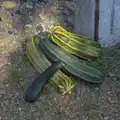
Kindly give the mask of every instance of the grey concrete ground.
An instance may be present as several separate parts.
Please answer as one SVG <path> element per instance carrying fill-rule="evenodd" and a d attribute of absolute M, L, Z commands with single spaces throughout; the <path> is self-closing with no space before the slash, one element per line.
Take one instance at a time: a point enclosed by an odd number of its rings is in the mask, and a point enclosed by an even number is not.
<path fill-rule="evenodd" d="M 120 52 L 119 47 L 114 49 L 110 51 L 105 51 L 106 57 L 108 60 L 107 62 L 105 61 L 103 68 L 105 68 L 108 73 L 105 78 L 105 80 L 102 85 L 94 85 L 86 83 L 82 81 L 77 81 L 76 87 L 71 96 L 67 95 L 63 96 L 57 93 L 56 89 L 49 89 L 48 91 L 46 87 L 38 101 L 33 104 L 28 104 L 30 103 L 25 102 L 24 98 L 26 90 L 29 85 L 34 79 L 38 74 L 36 70 L 32 67 L 26 56 L 26 43 L 24 31 L 24 27 L 27 23 L 28 25 L 29 17 L 34 20 L 32 22 L 33 27 L 33 31 L 34 35 L 36 26 L 39 22 L 45 24 L 50 23 L 47 20 L 53 19 L 55 16 L 55 23 L 60 22 L 63 26 L 65 23 L 60 15 L 60 11 L 55 10 L 55 6 L 50 3 L 44 10 L 45 15 L 50 18 L 40 18 L 39 15 L 42 16 L 42 10 L 43 5 L 41 5 L 41 12 L 38 8 L 39 14 L 36 11 L 36 7 L 32 9 L 31 17 L 26 15 L 24 11 L 22 15 L 18 14 L 11 16 L 11 13 L 14 13 L 14 10 L 12 11 L 0 8 L 0 17 L 3 19 L 0 23 L 0 82 L 0 120 L 120 120 L 120 61 Z M 48 11 L 49 6 L 53 6 L 53 13 Z M 109 60 L 112 60 L 108 63 L 112 66 L 107 70 L 107 64 Z M 13 25 L 12 29 L 7 23 L 11 24 Z M 28 26 L 29 28 L 31 23 L 30 22 Z M 15 21 L 12 23 L 13 19 Z M 22 8 L 23 11 L 25 10 Z M 114 60 L 113 58 L 114 55 Z"/>

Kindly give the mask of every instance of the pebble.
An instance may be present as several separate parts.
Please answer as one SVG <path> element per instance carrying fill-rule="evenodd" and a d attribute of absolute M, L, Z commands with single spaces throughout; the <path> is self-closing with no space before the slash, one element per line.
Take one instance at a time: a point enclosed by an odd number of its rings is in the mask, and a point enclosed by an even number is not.
<path fill-rule="evenodd" d="M 6 94 L 5 93 L 6 91 L 4 87 L 3 89 L 0 89 L 0 95 Z"/>
<path fill-rule="evenodd" d="M 8 88 L 9 86 L 9 84 L 6 84 L 5 87 Z"/>
<path fill-rule="evenodd" d="M 4 70 L 3 68 L 2 72 L 6 71 Z"/>
<path fill-rule="evenodd" d="M 39 16 L 42 20 L 46 19 L 44 17 L 44 13 L 40 13 L 42 14 L 39 14 Z"/>
<path fill-rule="evenodd" d="M 30 24 L 26 24 L 25 27 L 30 28 L 32 28 L 32 25 Z"/>
<path fill-rule="evenodd" d="M 95 90 L 99 91 L 100 90 L 99 87 L 96 87 Z"/>
<path fill-rule="evenodd" d="M 104 120 L 108 120 L 109 118 L 108 117 L 104 117 Z"/>
<path fill-rule="evenodd" d="M 16 14 L 22 15 L 21 11 L 20 10 L 16 10 L 15 13 Z"/>
<path fill-rule="evenodd" d="M 116 75 L 115 74 L 111 72 L 110 73 L 109 71 L 108 76 L 112 77 Z"/>
<path fill-rule="evenodd" d="M 39 33 L 43 32 L 43 28 L 41 24 L 38 24 L 36 27 L 36 32 Z"/>
<path fill-rule="evenodd" d="M 31 22 L 32 20 L 33 22 L 34 18 L 33 16 L 29 16 Z"/>
<path fill-rule="evenodd" d="M 28 30 L 32 28 L 32 25 L 30 24 L 26 24 L 24 28 L 26 29 L 24 30 Z"/>
<path fill-rule="evenodd" d="M 7 31 L 9 32 L 7 33 L 17 35 L 18 31 L 15 29 L 11 29 Z"/>

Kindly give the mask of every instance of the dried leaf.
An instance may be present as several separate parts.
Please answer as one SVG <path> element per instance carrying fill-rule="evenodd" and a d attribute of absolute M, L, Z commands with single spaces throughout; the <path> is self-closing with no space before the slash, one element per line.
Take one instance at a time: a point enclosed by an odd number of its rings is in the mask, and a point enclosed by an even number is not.
<path fill-rule="evenodd" d="M 4 1 L 3 4 L 4 7 L 8 9 L 12 9 L 16 7 L 16 3 L 13 1 Z"/>

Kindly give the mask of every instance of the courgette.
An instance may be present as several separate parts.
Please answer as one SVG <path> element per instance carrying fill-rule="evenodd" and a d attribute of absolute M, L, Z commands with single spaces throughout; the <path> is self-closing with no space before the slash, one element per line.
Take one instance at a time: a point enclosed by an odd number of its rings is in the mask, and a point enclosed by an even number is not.
<path fill-rule="evenodd" d="M 63 68 L 67 70 L 67 71 L 75 76 L 77 76 L 77 77 L 89 82 L 94 83 L 99 83 L 103 82 L 104 78 L 104 75 L 97 69 L 91 66 L 89 66 L 87 61 L 80 59 L 78 59 L 78 58 L 74 56 L 69 54 L 57 46 L 51 43 L 49 40 L 45 39 L 46 40 L 42 40 L 40 46 L 43 51 L 44 51 L 45 55 L 50 57 L 51 59 L 55 61 L 59 61 L 59 60 L 63 62 L 64 64 L 65 62 L 65 67 Z"/>

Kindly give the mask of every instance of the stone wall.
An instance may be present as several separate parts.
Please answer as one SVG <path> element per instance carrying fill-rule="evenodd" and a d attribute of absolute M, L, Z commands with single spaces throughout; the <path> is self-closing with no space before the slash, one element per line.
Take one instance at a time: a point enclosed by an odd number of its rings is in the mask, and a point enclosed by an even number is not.
<path fill-rule="evenodd" d="M 99 41 L 101 44 L 101 45 L 106 47 L 115 45 L 120 42 L 120 0 L 100 0 L 100 13 L 99 36 Z M 93 38 L 94 34 L 94 16 L 95 4 L 95 0 L 84 0 L 84 3 L 83 0 L 78 0 L 77 7 L 78 9 L 79 7 L 79 11 L 76 12 L 75 23 L 75 30 L 76 32 Z"/>
<path fill-rule="evenodd" d="M 82 35 L 88 36 L 94 38 L 94 19 L 95 15 L 94 17 L 95 4 L 94 0 L 76 0 L 76 8 L 77 6 L 75 21 L 75 31 L 76 33 L 80 33 Z"/>
<path fill-rule="evenodd" d="M 115 0 L 114 7 L 114 16 L 113 29 L 113 33 L 114 35 L 119 37 L 120 39 L 120 0 Z"/>
<path fill-rule="evenodd" d="M 104 46 L 110 46 L 115 45 L 120 42 L 119 38 L 120 40 L 120 0 L 101 0 L 100 3 L 100 23 L 99 36 L 99 40 L 103 47 Z"/>

